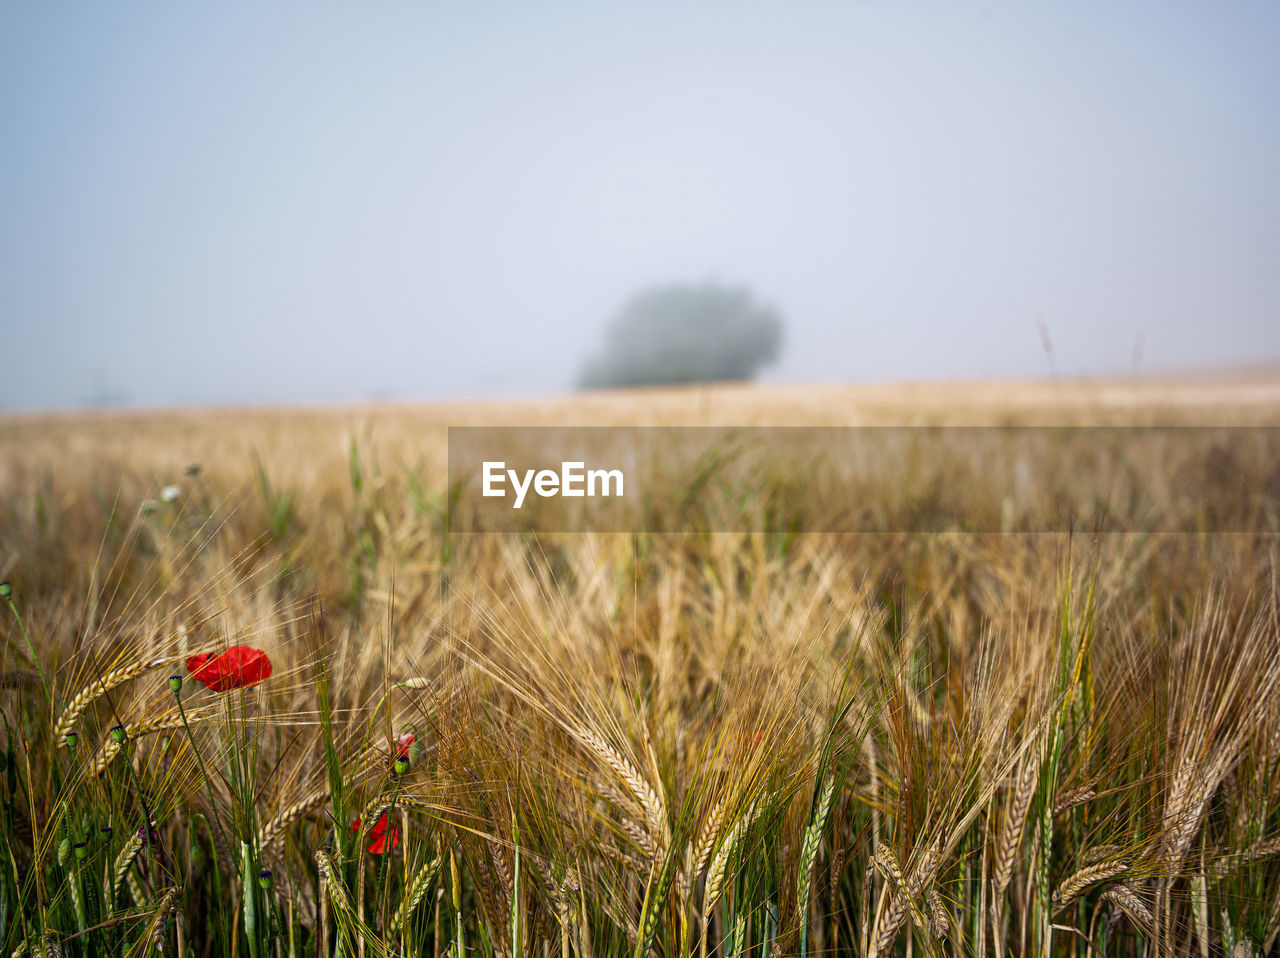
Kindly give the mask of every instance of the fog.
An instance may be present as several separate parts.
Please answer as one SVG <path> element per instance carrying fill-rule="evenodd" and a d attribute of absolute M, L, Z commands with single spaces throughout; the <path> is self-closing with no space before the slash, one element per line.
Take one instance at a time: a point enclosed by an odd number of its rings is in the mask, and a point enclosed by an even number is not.
<path fill-rule="evenodd" d="M 784 350 L 764 378 L 782 381 L 1117 375 L 1280 358 L 1280 3 L 753 3 L 5 4 L 0 7 L 0 407 L 12 409 L 535 395 L 570 391 L 618 309 L 639 290 L 660 283 L 721 283 L 745 286 L 785 316 Z"/>

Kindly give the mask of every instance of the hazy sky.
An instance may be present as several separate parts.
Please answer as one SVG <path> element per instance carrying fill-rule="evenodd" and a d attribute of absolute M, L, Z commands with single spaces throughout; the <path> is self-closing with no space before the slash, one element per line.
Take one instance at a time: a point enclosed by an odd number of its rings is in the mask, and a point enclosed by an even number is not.
<path fill-rule="evenodd" d="M 787 317 L 785 349 L 767 379 L 818 380 L 1043 375 L 1049 371 L 1036 323 L 1045 323 L 1061 374 L 1129 371 L 1140 332 L 1146 370 L 1280 356 L 1280 2 L 844 3 L 424 3 L 3 3 L 0 18 L 0 407 L 66 407 L 107 400 L 147 404 L 451 397 L 567 391 L 613 313 L 633 291 L 654 282 L 715 280 L 748 285 Z"/>

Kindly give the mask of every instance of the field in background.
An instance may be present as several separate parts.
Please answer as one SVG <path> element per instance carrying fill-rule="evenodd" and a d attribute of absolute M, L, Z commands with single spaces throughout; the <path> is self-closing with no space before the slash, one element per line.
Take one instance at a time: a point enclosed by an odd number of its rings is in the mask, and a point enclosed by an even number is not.
<path fill-rule="evenodd" d="M 182 949 L 192 954 L 649 955 L 1181 955 L 1273 953 L 1280 928 L 1280 638 L 1275 531 L 1206 535 L 618 534 L 455 534 L 446 527 L 445 441 L 447 425 L 1280 424 L 1280 384 L 1253 382 L 705 388 L 528 402 L 300 410 L 13 416 L 0 420 L 0 575 L 13 585 L 11 610 L 3 611 L 0 920 L 5 947 L 80 955 Z M 188 657 L 238 644 L 266 651 L 274 674 L 253 688 L 213 691 L 193 679 Z M 1222 488 L 1209 481 L 1182 490 L 1191 504 Z M 845 506 L 802 489 L 813 512 Z"/>

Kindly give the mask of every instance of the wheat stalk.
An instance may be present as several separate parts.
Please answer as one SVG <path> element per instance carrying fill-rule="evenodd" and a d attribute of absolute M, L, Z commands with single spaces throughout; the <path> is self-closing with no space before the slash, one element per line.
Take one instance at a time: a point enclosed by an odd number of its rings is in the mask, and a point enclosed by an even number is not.
<path fill-rule="evenodd" d="M 420 867 L 412 880 L 409 892 L 402 897 L 401 903 L 393 917 L 390 926 L 403 935 L 406 925 L 413 912 L 420 904 L 435 881 L 443 864 L 443 859 L 438 857 L 425 863 Z"/>
<path fill-rule="evenodd" d="M 179 661 L 181 657 L 176 656 L 136 662 L 117 668 L 93 682 L 74 697 L 64 710 L 55 727 L 54 737 L 59 748 L 65 748 L 67 744 L 67 735 L 72 732 L 83 712 L 102 695 L 146 671 Z"/>
<path fill-rule="evenodd" d="M 359 813 L 362 824 L 362 837 L 376 824 L 382 813 L 394 808 L 439 809 L 439 805 L 413 795 L 400 792 L 392 794 L 383 794 L 375 796 Z"/>
<path fill-rule="evenodd" d="M 1111 843 L 1091 847 L 1085 850 L 1080 859 L 1087 864 L 1096 864 L 1101 861 L 1114 858 L 1124 850 L 1125 846 L 1119 844 Z"/>
<path fill-rule="evenodd" d="M 342 881 L 336 866 L 329 854 L 322 849 L 317 849 L 314 855 L 320 875 L 323 880 L 322 886 L 327 893 L 328 898 L 338 910 L 347 916 L 351 916 L 355 910 L 348 891 Z"/>
<path fill-rule="evenodd" d="M 150 938 L 158 951 L 164 954 L 163 926 L 170 913 L 177 908 L 178 887 L 171 887 L 159 899 L 143 938 Z"/>
<path fill-rule="evenodd" d="M 669 839 L 669 832 L 665 807 L 658 793 L 629 761 L 597 734 L 587 729 L 580 727 L 574 730 L 575 737 L 606 763 L 628 789 L 643 811 L 654 842 L 660 850 L 664 850 Z"/>
<path fill-rule="evenodd" d="M 1180 864 L 1191 844 L 1198 823 L 1208 802 L 1230 763 L 1229 759 L 1234 750 L 1225 750 L 1204 763 L 1188 762 L 1182 763 L 1173 779 L 1164 821 L 1166 831 L 1165 855 L 1172 864 Z"/>
<path fill-rule="evenodd" d="M 47 934 L 30 948 L 32 958 L 63 958 L 63 952 L 59 943 L 53 935 Z M 25 939 L 12 951 L 12 958 L 24 958 L 28 951 L 28 943 Z"/>
<path fill-rule="evenodd" d="M 931 848 L 923 853 L 923 859 L 910 876 L 905 873 L 892 849 L 882 841 L 877 842 L 868 867 L 868 876 L 873 867 L 887 877 L 887 885 L 882 891 L 872 935 L 873 943 L 870 955 L 877 956 L 892 946 L 908 910 L 917 925 L 932 932 L 937 937 L 950 935 L 951 925 L 940 897 L 930 886 L 940 865 L 944 840 L 940 837 Z M 933 918 L 927 919 L 920 903 L 922 897 Z"/>
<path fill-rule="evenodd" d="M 748 830 L 762 812 L 762 802 L 758 800 L 734 825 L 726 835 L 710 865 L 704 895 L 703 915 L 707 915 L 718 900 L 723 890 L 723 883 L 728 863 Z"/>
<path fill-rule="evenodd" d="M 121 885 L 124 881 L 127 873 L 143 846 L 145 831 L 140 831 L 132 836 L 130 840 L 121 850 L 114 863 L 112 880 L 110 888 L 111 902 L 115 901 Z"/>
<path fill-rule="evenodd" d="M 142 884 L 137 875 L 134 871 L 130 870 L 125 874 L 125 882 L 129 889 L 130 894 L 134 901 L 139 906 L 145 906 L 147 903 L 147 896 Z"/>
<path fill-rule="evenodd" d="M 807 951 L 808 918 L 812 889 L 812 873 L 823 834 L 833 805 L 836 783 L 834 775 L 828 775 L 824 781 L 817 805 L 813 809 L 812 818 L 803 837 L 797 882 L 797 907 L 801 922 L 801 954 Z"/>
<path fill-rule="evenodd" d="M 1111 861 L 1089 866 L 1080 869 L 1067 878 L 1053 894 L 1054 915 L 1068 907 L 1081 893 L 1089 885 L 1115 877 L 1128 869 L 1129 863 L 1122 861 Z"/>
<path fill-rule="evenodd" d="M 635 958 L 647 958 L 656 936 L 658 925 L 665 911 L 664 907 L 676 867 L 674 854 L 668 853 L 664 859 L 655 881 L 651 882 L 646 892 L 638 938 L 635 948 Z"/>
<path fill-rule="evenodd" d="M 651 860 L 658 858 L 660 853 L 652 838 L 649 830 L 640 824 L 627 817 L 621 817 L 618 822 L 619 828 L 635 847 L 645 854 Z"/>
<path fill-rule="evenodd" d="M 1136 889 L 1132 885 L 1125 883 L 1111 885 L 1101 893 L 1100 899 L 1112 901 L 1131 917 L 1139 920 L 1149 928 L 1154 924 L 1154 918 L 1149 907 L 1139 896 Z"/>
<path fill-rule="evenodd" d="M 125 741 L 145 735 L 160 732 L 170 732 L 182 729 L 185 725 L 180 717 L 175 718 L 170 714 L 163 714 L 142 721 L 125 729 L 126 736 Z M 93 759 L 92 772 L 95 777 L 103 774 L 123 748 L 123 744 L 110 737 L 106 741 Z"/>
<path fill-rule="evenodd" d="M 931 888 L 925 897 L 925 903 L 934 926 L 933 930 L 936 937 L 949 937 L 952 931 L 951 924 L 941 897 L 936 888 Z"/>
<path fill-rule="evenodd" d="M 724 803 L 723 799 L 716 803 L 702 829 L 697 842 L 686 847 L 685 860 L 676 877 L 677 894 L 682 901 L 688 899 L 693 886 L 709 859 L 723 819 Z"/>
<path fill-rule="evenodd" d="M 281 838 L 288 826 L 301 817 L 321 805 L 330 798 L 330 790 L 326 787 L 314 792 L 284 809 L 259 830 L 257 841 L 259 849 L 265 851 Z"/>
<path fill-rule="evenodd" d="M 715 847 L 715 843 L 723 823 L 725 810 L 725 802 L 722 798 L 716 803 L 702 829 L 701 834 L 694 848 L 692 867 L 690 875 L 690 880 L 696 880 L 706 866 Z"/>
<path fill-rule="evenodd" d="M 1026 818 L 1037 787 L 1039 764 L 1038 754 L 1033 752 L 1026 759 L 1007 807 L 1004 826 L 999 837 L 993 875 L 995 886 L 995 899 L 1001 898 L 1010 883 L 1016 852 L 1022 836 Z"/>
<path fill-rule="evenodd" d="M 1250 862 L 1275 855 L 1280 853 L 1280 838 L 1276 838 L 1258 842 L 1245 849 L 1232 853 L 1224 853 L 1215 859 L 1210 875 L 1215 879 L 1220 878 L 1239 867 Z"/>
<path fill-rule="evenodd" d="M 926 927 L 927 923 L 924 913 L 917 899 L 919 886 L 915 883 L 909 884 L 894 853 L 882 840 L 876 846 L 874 860 L 878 868 L 894 888 L 898 897 L 910 911 L 913 920 L 921 928 Z M 896 937 L 897 927 L 892 930 Z"/>
<path fill-rule="evenodd" d="M 1090 800 L 1096 796 L 1096 791 L 1091 785 L 1080 786 L 1060 793 L 1052 806 L 1052 815 L 1056 817 L 1071 808 Z"/>

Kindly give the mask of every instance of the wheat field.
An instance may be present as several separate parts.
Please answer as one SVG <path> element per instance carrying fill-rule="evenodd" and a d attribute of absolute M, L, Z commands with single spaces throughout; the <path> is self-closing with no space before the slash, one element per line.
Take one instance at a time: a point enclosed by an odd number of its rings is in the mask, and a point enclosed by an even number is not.
<path fill-rule="evenodd" d="M 821 532 L 822 517 L 847 507 L 838 488 L 797 486 L 811 530 L 623 532 L 463 532 L 449 524 L 448 425 L 1048 425 L 1277 426 L 1280 384 L 1267 382 L 964 384 L 697 388 L 526 401 L 308 409 L 13 415 L 0 419 L 0 573 L 2 578 L 0 935 L 7 953 L 34 955 L 326 956 L 771 958 L 781 956 L 1275 955 L 1280 934 L 1280 619 L 1275 518 L 1245 494 L 1280 495 L 1276 459 L 1220 456 L 1176 483 L 1177 508 L 1191 531 Z M 955 494 L 985 496 L 980 472 Z M 891 509 L 868 491 L 865 509 Z"/>

